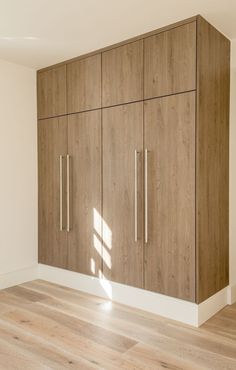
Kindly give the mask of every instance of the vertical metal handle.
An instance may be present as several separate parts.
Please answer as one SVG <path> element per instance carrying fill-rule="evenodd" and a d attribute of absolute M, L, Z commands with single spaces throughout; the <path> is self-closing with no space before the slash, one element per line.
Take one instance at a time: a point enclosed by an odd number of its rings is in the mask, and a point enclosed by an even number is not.
<path fill-rule="evenodd" d="M 134 227 L 134 238 L 136 243 L 138 240 L 138 169 L 137 158 L 139 153 L 136 149 L 135 151 L 135 156 L 134 161 L 135 159 L 134 166 L 135 171 L 134 186 L 134 222 L 135 220 Z"/>
<path fill-rule="evenodd" d="M 66 158 L 67 160 L 67 232 L 71 231 L 70 230 L 70 155 L 67 154 Z"/>
<path fill-rule="evenodd" d="M 60 206 L 59 204 L 60 220 L 60 231 L 63 231 L 63 157 L 61 154 L 59 157 L 59 189 L 60 195 L 59 193 L 59 198 Z"/>
<path fill-rule="evenodd" d="M 145 149 L 145 177 L 144 181 L 145 195 L 145 242 L 147 245 L 148 241 L 148 151 L 149 150 Z"/>

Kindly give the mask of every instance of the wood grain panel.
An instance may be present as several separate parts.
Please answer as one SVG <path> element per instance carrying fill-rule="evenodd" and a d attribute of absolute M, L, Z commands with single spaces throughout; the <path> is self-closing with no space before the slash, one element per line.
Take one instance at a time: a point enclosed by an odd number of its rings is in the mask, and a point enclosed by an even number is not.
<path fill-rule="evenodd" d="M 68 113 L 72 113 L 84 111 L 99 108 L 101 107 L 101 53 L 96 55 L 92 56 L 67 65 L 67 93 L 68 109 Z"/>
<path fill-rule="evenodd" d="M 106 109 L 103 110 L 103 200 L 103 239 L 104 243 L 103 258 L 103 271 L 106 278 L 118 282 L 142 288 L 143 276 L 142 209 L 142 158 L 143 136 L 143 103 L 135 103 Z M 135 216 L 134 207 L 135 189 L 134 154 L 135 150 L 140 151 L 137 162 L 138 172 L 138 240 L 136 243 L 134 238 Z"/>
<path fill-rule="evenodd" d="M 126 103 L 143 99 L 143 41 L 141 40 L 102 53 L 102 103 L 103 107 Z"/>
<path fill-rule="evenodd" d="M 148 244 L 144 245 L 145 265 L 145 288 L 164 294 L 191 301 L 195 301 L 195 93 L 191 92 L 144 102 L 144 146 L 149 150 L 148 157 Z"/>
<path fill-rule="evenodd" d="M 63 268 L 67 268 L 67 235 L 66 231 L 60 231 L 60 191 L 59 156 L 67 154 L 67 117 L 61 117 L 59 118 L 49 119 L 40 121 L 38 125 L 38 219 L 39 262 L 45 264 Z M 63 165 L 63 222 L 63 226 L 66 227 L 65 223 L 66 199 L 65 186 L 66 164 L 64 160 Z"/>
<path fill-rule="evenodd" d="M 195 89 L 196 65 L 196 22 L 193 22 L 150 37 L 144 40 L 144 98 L 147 99 L 160 96 L 168 95 Z"/>
<path fill-rule="evenodd" d="M 101 269 L 102 248 L 101 239 L 102 235 L 101 228 L 101 110 L 87 112 L 68 116 L 68 146 L 71 157 L 71 190 L 72 228 L 68 236 L 68 268 L 74 271 L 95 276 L 98 276 Z"/>
<path fill-rule="evenodd" d="M 66 105 L 66 65 L 57 67 L 44 72 L 38 72 L 37 77 L 37 86 L 38 108 L 38 118 L 41 119 L 58 116 L 66 114 L 67 110 Z"/>
<path fill-rule="evenodd" d="M 197 274 L 198 280 L 197 293 L 197 299 L 199 303 L 228 285 L 229 279 L 229 89 L 230 67 L 230 42 L 202 18 L 198 17 L 198 43 L 197 100 L 198 104 L 197 109 Z"/>

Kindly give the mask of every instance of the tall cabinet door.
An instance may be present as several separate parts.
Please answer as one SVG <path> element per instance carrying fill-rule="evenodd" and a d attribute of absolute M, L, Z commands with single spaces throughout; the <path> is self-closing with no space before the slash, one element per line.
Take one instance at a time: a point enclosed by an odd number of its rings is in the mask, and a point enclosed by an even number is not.
<path fill-rule="evenodd" d="M 38 192 L 39 242 L 39 262 L 45 264 L 63 268 L 67 268 L 67 243 L 66 220 L 66 165 L 67 143 L 67 117 L 56 118 L 39 121 L 38 126 L 38 182 L 39 180 Z"/>
<path fill-rule="evenodd" d="M 143 287 L 143 248 L 142 213 L 143 209 L 142 200 L 142 159 L 143 137 L 143 103 L 135 103 L 131 104 L 103 109 L 102 129 L 103 135 L 103 273 L 105 278 L 117 282 L 138 287 Z"/>
<path fill-rule="evenodd" d="M 70 162 L 70 230 L 68 237 L 68 269 L 89 275 L 98 276 L 101 272 L 102 246 L 102 238 L 101 225 L 102 221 L 101 214 L 101 110 L 91 111 L 68 116 L 68 150 L 71 157 Z"/>
<path fill-rule="evenodd" d="M 191 301 L 195 301 L 195 93 L 185 93 L 146 101 L 144 107 L 144 146 L 147 150 L 145 162 L 145 193 L 146 197 L 145 237 L 146 241 L 144 246 L 145 264 L 145 288 L 156 292 Z"/>

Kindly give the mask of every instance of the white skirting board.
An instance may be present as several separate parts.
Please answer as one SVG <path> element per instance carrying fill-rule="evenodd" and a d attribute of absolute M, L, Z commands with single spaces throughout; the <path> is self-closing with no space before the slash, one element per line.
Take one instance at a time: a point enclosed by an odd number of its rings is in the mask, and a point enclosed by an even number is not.
<path fill-rule="evenodd" d="M 192 303 L 159 294 L 112 282 L 102 279 L 92 277 L 74 272 L 39 264 L 39 278 L 48 281 L 72 288 L 117 302 L 129 306 L 140 309 L 195 326 L 197 325 L 197 305 Z"/>
<path fill-rule="evenodd" d="M 232 299 L 228 298 L 231 296 L 231 290 L 228 286 L 199 305 L 193 303 L 144 290 L 120 284 L 74 272 L 45 265 L 39 264 L 38 271 L 38 277 L 44 280 L 82 291 L 94 295 L 98 296 L 129 306 L 146 311 L 171 319 L 175 320 L 197 327 L 201 325 L 212 316 L 228 304 L 233 303 Z"/>
<path fill-rule="evenodd" d="M 217 293 L 198 305 L 198 326 L 202 325 L 202 324 L 219 311 L 225 307 L 229 303 L 228 299 L 229 295 L 229 288 L 231 287 L 226 287 Z"/>
<path fill-rule="evenodd" d="M 38 264 L 34 265 L 26 268 L 10 272 L 4 274 L 0 274 L 0 289 L 4 289 L 21 284 L 30 281 L 34 280 L 38 278 Z"/>
<path fill-rule="evenodd" d="M 229 289 L 228 305 L 229 303 L 230 305 L 236 302 L 236 284 L 234 285 L 232 285 Z"/>

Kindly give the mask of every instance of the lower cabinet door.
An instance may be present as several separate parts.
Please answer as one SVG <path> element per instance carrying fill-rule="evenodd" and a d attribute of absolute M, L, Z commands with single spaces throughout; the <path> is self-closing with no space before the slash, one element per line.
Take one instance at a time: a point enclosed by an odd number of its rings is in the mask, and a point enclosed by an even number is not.
<path fill-rule="evenodd" d="M 66 165 L 67 143 L 67 118 L 64 117 L 42 120 L 38 121 L 38 208 L 39 262 L 45 264 L 62 268 L 67 268 L 67 243 L 66 220 Z"/>
<path fill-rule="evenodd" d="M 97 110 L 68 116 L 68 152 L 70 156 L 69 186 L 70 190 L 69 199 L 70 209 L 69 211 L 70 221 L 68 237 L 68 269 L 85 274 L 96 276 L 101 275 L 102 245 L 102 227 L 101 188 L 101 110 Z"/>
<path fill-rule="evenodd" d="M 144 247 L 145 269 L 145 288 L 152 291 L 195 302 L 195 93 L 191 92 L 152 100 L 144 102 L 144 149 L 146 149 L 145 186 L 144 192 L 145 204 L 145 242 Z"/>
<path fill-rule="evenodd" d="M 103 109 L 102 113 L 103 169 L 103 268 L 104 278 L 117 282 L 137 287 L 143 287 L 143 232 L 142 228 L 143 216 L 142 191 L 143 166 L 142 165 L 143 158 L 142 154 L 143 142 L 143 103 L 133 103 L 125 105 Z"/>

